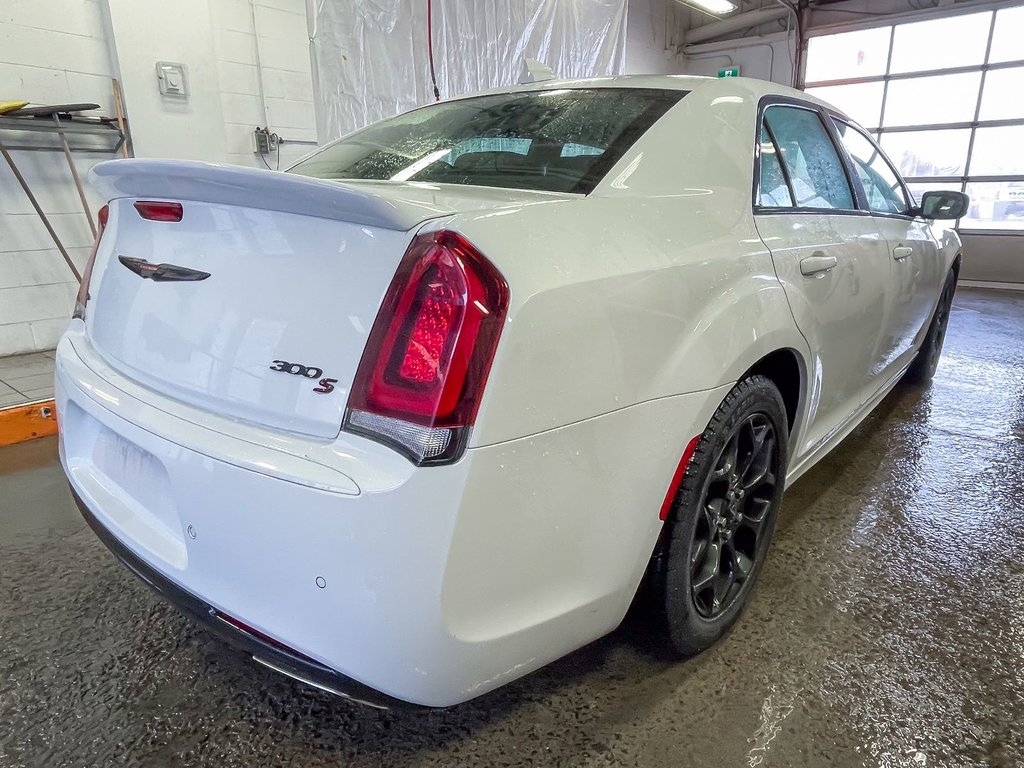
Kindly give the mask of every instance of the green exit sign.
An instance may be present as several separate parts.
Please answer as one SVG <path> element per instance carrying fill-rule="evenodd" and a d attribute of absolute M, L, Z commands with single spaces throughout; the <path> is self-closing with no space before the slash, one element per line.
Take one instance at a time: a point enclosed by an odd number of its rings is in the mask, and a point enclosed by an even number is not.
<path fill-rule="evenodd" d="M 718 77 L 721 78 L 734 77 L 738 77 L 740 73 L 739 67 L 730 67 L 732 68 L 722 69 L 718 71 Z"/>

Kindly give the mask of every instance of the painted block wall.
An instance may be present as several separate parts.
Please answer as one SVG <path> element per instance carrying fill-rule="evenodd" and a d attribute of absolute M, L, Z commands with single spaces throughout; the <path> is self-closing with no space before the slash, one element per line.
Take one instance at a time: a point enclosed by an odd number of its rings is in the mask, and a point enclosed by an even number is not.
<path fill-rule="evenodd" d="M 4 0 L 0 5 L 0 101 L 19 98 L 41 103 L 96 102 L 105 114 L 113 114 L 110 78 L 113 73 L 100 0 Z M 66 325 L 78 285 L 5 162 L 0 161 L 0 355 L 52 348 Z M 80 269 L 88 254 L 92 236 L 62 153 L 13 152 L 15 160 Z M 92 164 L 108 157 L 83 154 L 78 161 L 79 172 L 84 175 Z"/>
<path fill-rule="evenodd" d="M 253 9 L 248 0 L 210 0 L 210 12 L 221 92 L 221 103 L 226 144 L 226 163 L 263 168 L 263 162 L 253 152 L 253 127 L 267 125 L 282 138 L 315 143 L 316 137 L 305 0 L 255 0 Z M 285 168 L 315 147 L 310 144 L 286 144 L 281 145 L 280 168 Z M 277 155 L 267 159 L 271 168 L 278 168 Z M 266 105 L 265 115 L 260 96 L 261 86 Z"/>
<path fill-rule="evenodd" d="M 219 80 L 211 24 L 195 22 L 211 17 L 209 0 L 176 0 L 172 12 L 154 15 L 154 4 L 148 0 L 108 0 L 109 28 L 115 65 L 119 73 L 134 142 L 135 156 L 224 162 L 226 154 Z M 160 93 L 155 67 L 157 61 L 181 63 L 186 67 L 187 97 L 168 96 Z"/>
<path fill-rule="evenodd" d="M 673 51 L 667 52 L 670 46 L 674 46 L 673 31 L 677 26 L 675 0 L 629 0 L 627 7 L 626 51 L 625 74 L 681 74 L 684 70 L 684 60 Z"/>
<path fill-rule="evenodd" d="M 780 31 L 759 36 L 702 45 L 700 54 L 684 56 L 686 74 L 716 76 L 719 70 L 734 67 L 739 67 L 741 76 L 767 80 L 790 87 L 793 79 L 793 58 L 795 54 L 796 39 L 794 32 Z"/>
<path fill-rule="evenodd" d="M 124 72 L 125 97 L 139 156 L 176 156 L 263 167 L 252 151 L 252 128 L 264 125 L 288 140 L 315 140 L 315 128 L 304 0 L 223 0 L 185 0 L 174 7 L 177 21 L 158 22 L 169 6 L 156 0 L 131 0 L 135 10 L 146 23 L 117 25 L 118 0 L 1 0 L 0 5 L 0 101 L 21 98 L 36 103 L 96 102 L 105 116 L 114 114 L 110 78 L 118 75 L 119 57 L 134 63 Z M 53 348 L 68 321 L 77 285 L 7 165 L 0 160 L 0 356 Z M 93 239 L 62 153 L 14 152 L 14 158 L 73 258 L 82 268 Z M 160 107 L 154 68 L 156 60 L 169 57 L 181 50 L 191 73 L 204 72 L 203 104 L 188 119 L 176 120 Z M 279 167 L 285 167 L 314 147 L 283 144 Z M 113 155 L 76 155 L 77 168 L 84 178 L 90 166 Z M 258 59 L 262 65 L 266 114 L 261 101 Z M 101 202 L 90 194 L 93 215 Z"/>

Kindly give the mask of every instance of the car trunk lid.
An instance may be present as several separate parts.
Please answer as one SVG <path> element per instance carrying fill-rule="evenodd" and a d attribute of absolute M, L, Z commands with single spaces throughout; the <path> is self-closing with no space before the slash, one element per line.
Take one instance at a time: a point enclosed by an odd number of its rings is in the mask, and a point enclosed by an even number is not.
<path fill-rule="evenodd" d="M 150 388 L 206 410 L 266 426 L 324 438 L 338 435 L 352 380 L 382 300 L 416 228 L 426 220 L 457 212 L 512 207 L 564 197 L 508 190 L 446 192 L 434 185 L 344 183 L 202 163 L 146 160 L 109 162 L 95 167 L 89 177 L 110 202 L 108 223 L 97 250 L 85 320 L 90 341 L 112 367 Z M 181 221 L 154 219 L 146 201 L 181 204 Z"/>

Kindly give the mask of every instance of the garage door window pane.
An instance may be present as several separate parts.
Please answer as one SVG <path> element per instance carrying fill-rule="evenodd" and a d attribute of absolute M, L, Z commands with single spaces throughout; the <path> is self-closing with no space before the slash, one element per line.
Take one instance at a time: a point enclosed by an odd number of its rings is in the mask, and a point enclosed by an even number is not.
<path fill-rule="evenodd" d="M 989 61 L 994 62 L 1000 62 L 1024 60 L 1024 14 L 1024 6 L 1014 8 L 1004 9 L 997 12 L 996 21 Z"/>
<path fill-rule="evenodd" d="M 1024 231 L 1024 181 L 1018 182 L 998 182 L 968 183 L 966 190 L 971 199 L 968 216 L 961 219 L 960 227 L 967 229 L 994 229 Z"/>
<path fill-rule="evenodd" d="M 980 72 L 935 76 L 891 81 L 889 87 L 883 121 L 883 126 L 923 125 L 941 123 L 973 121 L 980 81 Z"/>
<path fill-rule="evenodd" d="M 880 123 L 882 99 L 884 84 L 880 82 L 808 88 L 806 92 L 827 102 L 847 114 L 850 118 L 867 127 L 877 127 Z"/>
<path fill-rule="evenodd" d="M 980 116 L 980 120 L 990 120 L 1011 119 L 1024 117 L 1024 67 L 989 71 L 985 81 Z M 1024 48 L 1024 41 L 1020 44 Z"/>
<path fill-rule="evenodd" d="M 922 194 L 927 191 L 951 191 L 960 192 L 960 183 L 936 182 L 908 182 L 907 186 L 915 204 L 920 205 Z"/>
<path fill-rule="evenodd" d="M 1013 126 L 1009 127 L 977 128 L 971 163 L 970 170 L 971 176 L 1024 174 L 1024 126 Z"/>
<path fill-rule="evenodd" d="M 906 24 L 896 25 L 890 73 L 902 73 L 981 64 L 984 58 L 991 18 L 991 11 Z"/>
<path fill-rule="evenodd" d="M 765 111 L 765 119 L 777 142 L 792 184 L 797 206 L 809 208 L 835 209 L 854 209 L 853 197 L 843 168 L 835 149 L 817 113 L 803 109 L 784 107 L 772 107 Z"/>
<path fill-rule="evenodd" d="M 891 27 L 877 28 L 811 38 L 809 42 L 805 80 L 809 82 L 860 77 L 884 74 L 888 56 Z"/>
<path fill-rule="evenodd" d="M 965 170 L 970 134 L 970 129 L 956 129 L 952 130 L 941 130 L 885 133 L 881 141 L 882 147 L 904 177 L 945 176 L 961 176 Z"/>

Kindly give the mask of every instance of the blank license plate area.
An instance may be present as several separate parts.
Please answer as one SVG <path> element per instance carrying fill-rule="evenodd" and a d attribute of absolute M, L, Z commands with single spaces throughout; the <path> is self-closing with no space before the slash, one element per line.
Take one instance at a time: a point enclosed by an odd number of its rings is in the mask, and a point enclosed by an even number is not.
<path fill-rule="evenodd" d="M 135 503 L 130 505 L 139 515 L 153 518 L 147 523 L 163 529 L 164 534 L 183 542 L 181 523 L 171 491 L 171 485 L 165 467 L 157 457 L 102 425 L 99 425 L 93 449 L 92 461 L 98 471 L 116 485 L 123 495 L 129 497 Z"/>

